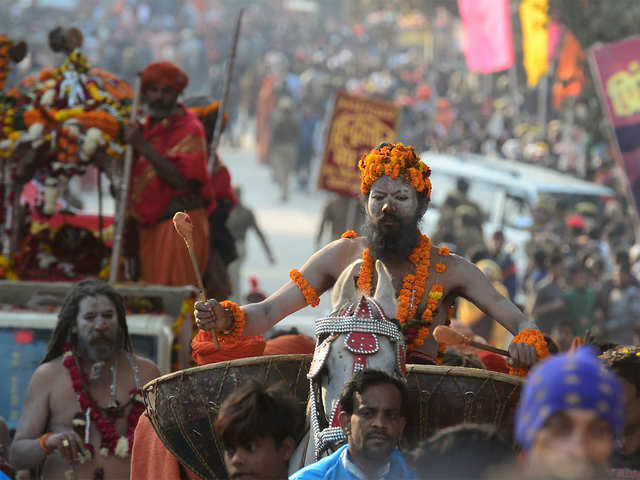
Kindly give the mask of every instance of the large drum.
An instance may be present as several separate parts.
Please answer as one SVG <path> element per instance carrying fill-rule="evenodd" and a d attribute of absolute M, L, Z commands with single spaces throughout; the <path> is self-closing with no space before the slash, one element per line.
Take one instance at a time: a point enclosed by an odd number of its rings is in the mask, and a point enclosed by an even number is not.
<path fill-rule="evenodd" d="M 198 367 L 168 374 L 148 383 L 143 389 L 150 419 L 158 435 L 168 449 L 185 465 L 205 479 L 222 479 L 227 477 L 222 456 L 222 447 L 215 437 L 212 426 L 221 404 L 228 394 L 247 380 L 254 379 L 269 384 L 284 382 L 288 390 L 297 400 L 302 413 L 307 402 L 309 382 L 306 378 L 312 355 L 279 355 L 250 358 Z M 520 378 L 484 370 L 459 367 L 407 365 L 407 376 L 410 395 L 410 412 L 402 447 L 411 448 L 441 428 L 465 422 L 492 423 L 507 439 L 512 440 L 513 420 L 522 381 Z"/>

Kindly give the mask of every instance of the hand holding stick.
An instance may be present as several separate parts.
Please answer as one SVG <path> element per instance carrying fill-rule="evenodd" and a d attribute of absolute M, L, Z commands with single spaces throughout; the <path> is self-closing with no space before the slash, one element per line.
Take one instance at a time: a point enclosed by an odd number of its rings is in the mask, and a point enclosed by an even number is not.
<path fill-rule="evenodd" d="M 201 301 L 206 304 L 207 301 L 203 284 L 193 246 L 193 224 L 189 215 L 184 212 L 177 212 L 173 218 L 174 227 L 178 233 L 183 239 L 187 247 L 190 256 L 200 292 Z M 212 340 L 216 349 L 219 350 L 220 348 L 215 330 L 211 332 Z"/>
<path fill-rule="evenodd" d="M 447 326 L 439 325 L 434 329 L 433 336 L 438 343 L 443 343 L 447 345 L 456 345 L 465 344 L 479 349 L 488 351 L 508 357 L 511 357 L 508 351 L 477 342 Z"/>

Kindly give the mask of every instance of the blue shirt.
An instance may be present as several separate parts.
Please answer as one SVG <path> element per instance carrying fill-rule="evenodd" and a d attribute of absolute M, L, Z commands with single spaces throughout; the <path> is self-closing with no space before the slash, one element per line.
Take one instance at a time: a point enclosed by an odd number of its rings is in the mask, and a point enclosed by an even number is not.
<path fill-rule="evenodd" d="M 366 477 L 359 467 L 350 460 L 348 454 L 348 445 L 344 445 L 331 455 L 320 460 L 296 472 L 288 478 L 291 480 L 314 480 L 318 479 L 333 480 L 415 480 L 416 478 L 413 472 L 409 469 L 404 460 L 400 451 L 396 448 L 392 453 L 389 462 L 383 466 L 375 477 Z"/>

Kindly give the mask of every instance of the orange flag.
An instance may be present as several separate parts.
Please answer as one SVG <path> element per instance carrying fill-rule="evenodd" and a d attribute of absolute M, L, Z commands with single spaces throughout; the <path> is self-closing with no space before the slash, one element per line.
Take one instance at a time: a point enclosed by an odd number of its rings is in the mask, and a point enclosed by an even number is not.
<path fill-rule="evenodd" d="M 558 62 L 556 73 L 556 80 L 553 89 L 553 102 L 554 108 L 558 109 L 566 98 L 571 97 L 575 97 L 580 93 L 584 80 L 584 66 L 585 54 L 577 40 L 571 32 L 567 30 Z"/>

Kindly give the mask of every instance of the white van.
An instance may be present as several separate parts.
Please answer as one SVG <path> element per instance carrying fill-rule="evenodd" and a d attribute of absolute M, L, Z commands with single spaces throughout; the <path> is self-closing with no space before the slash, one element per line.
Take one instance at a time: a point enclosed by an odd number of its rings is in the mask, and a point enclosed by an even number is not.
<path fill-rule="evenodd" d="M 469 184 L 468 196 L 481 207 L 485 215 L 483 229 L 486 240 L 495 230 L 503 230 L 508 246 L 513 249 L 513 257 L 520 275 L 525 271 L 527 260 L 524 246 L 530 238 L 529 229 L 532 225 L 531 209 L 541 196 L 547 195 L 556 199 L 562 199 L 572 205 L 584 200 L 600 205 L 604 198 L 613 196 L 613 191 L 607 187 L 577 179 L 550 169 L 502 159 L 471 154 L 453 155 L 440 154 L 427 151 L 421 154 L 421 158 L 431 169 L 432 194 L 429 208 L 423 219 L 425 232 L 434 232 L 439 218 L 439 210 L 449 191 L 454 190 L 458 178 L 464 178 Z"/>

